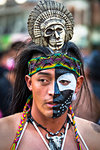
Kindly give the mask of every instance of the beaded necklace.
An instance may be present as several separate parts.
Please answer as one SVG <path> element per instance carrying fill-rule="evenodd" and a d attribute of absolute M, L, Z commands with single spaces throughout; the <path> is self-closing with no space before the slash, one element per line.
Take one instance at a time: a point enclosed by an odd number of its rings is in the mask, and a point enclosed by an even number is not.
<path fill-rule="evenodd" d="M 32 99 L 32 95 L 30 96 L 28 97 L 30 98 L 28 98 L 23 110 L 22 117 L 21 115 L 21 120 L 17 131 L 16 136 L 12 145 L 10 149 L 11 150 L 18 150 L 16 149 L 17 143 L 21 135 L 22 131 L 24 127 L 25 121 L 27 117 L 30 112 L 31 109 L 30 104 L 30 103 Z M 75 134 L 75 138 L 77 143 L 78 150 L 83 150 L 79 140 L 79 136 L 77 131 L 77 127 L 76 124 L 73 110 L 71 105 L 70 104 L 69 109 L 72 117 L 74 129 Z"/>
<path fill-rule="evenodd" d="M 68 115 L 67 115 L 66 119 L 64 123 L 60 129 L 61 130 L 59 130 L 55 133 L 53 133 L 47 130 L 48 129 L 44 127 L 40 124 L 36 122 L 36 119 L 35 121 L 31 114 L 30 113 L 30 116 L 28 117 L 29 121 L 34 127 L 35 128 L 42 139 L 44 143 L 48 149 L 48 150 L 52 150 L 56 149 L 59 150 L 63 150 L 64 146 L 67 133 L 67 132 L 71 125 L 71 121 Z M 47 143 L 41 132 L 38 127 L 39 127 L 46 131 L 47 133 L 45 136 L 49 143 Z M 61 133 L 62 129 L 64 129 L 64 134 L 62 131 Z"/>
<path fill-rule="evenodd" d="M 69 121 L 66 126 L 65 133 L 64 137 L 62 139 L 63 139 L 62 146 L 60 142 L 59 141 L 61 147 L 58 146 L 59 147 L 55 147 L 55 145 L 53 148 L 53 141 L 52 143 L 50 142 L 49 144 L 48 144 L 42 134 L 37 126 L 33 120 L 32 123 L 34 127 L 37 131 L 40 136 L 48 149 L 49 150 L 63 150 L 64 146 L 67 133 L 69 125 Z M 59 138 L 61 140 L 61 136 L 60 138 L 57 137 L 56 135 L 57 141 L 58 141 L 60 140 L 58 140 Z M 52 140 L 51 141 L 54 139 L 52 137 Z M 55 141 L 56 145 L 58 145 L 56 144 L 59 142 L 56 143 Z"/>
<path fill-rule="evenodd" d="M 65 132 L 65 125 L 68 121 L 69 123 L 70 125 L 71 123 L 71 121 L 69 117 L 68 118 L 68 114 L 64 123 L 60 129 L 60 130 L 55 133 L 50 132 L 46 129 L 48 128 L 43 127 L 41 124 L 37 123 L 35 119 L 33 118 L 31 114 L 30 113 L 29 120 L 32 124 L 32 120 L 33 121 L 36 123 L 37 127 L 41 127 L 43 129 L 49 134 L 52 136 L 58 135 L 63 128 Z"/>

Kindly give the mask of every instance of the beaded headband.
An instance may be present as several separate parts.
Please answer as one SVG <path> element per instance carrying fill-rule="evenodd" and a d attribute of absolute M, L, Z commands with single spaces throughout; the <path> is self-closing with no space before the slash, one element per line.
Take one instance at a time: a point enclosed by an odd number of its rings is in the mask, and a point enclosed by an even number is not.
<path fill-rule="evenodd" d="M 48 57 L 42 57 L 32 58 L 28 63 L 29 71 L 29 75 L 32 75 L 38 72 L 39 71 L 47 69 L 49 69 L 57 67 L 64 67 L 75 72 L 79 77 L 80 75 L 80 68 L 81 64 L 80 61 L 75 58 L 67 56 L 66 54 L 57 53 L 53 55 Z"/>

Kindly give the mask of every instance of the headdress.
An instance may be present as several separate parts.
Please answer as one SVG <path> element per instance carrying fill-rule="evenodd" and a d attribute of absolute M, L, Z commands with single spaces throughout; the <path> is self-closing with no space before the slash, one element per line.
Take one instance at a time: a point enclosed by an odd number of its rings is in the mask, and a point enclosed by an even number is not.
<path fill-rule="evenodd" d="M 55 24 L 59 24 L 63 26 L 65 30 L 66 33 L 65 42 L 69 41 L 72 37 L 73 33 L 73 28 L 74 24 L 72 14 L 60 3 L 50 0 L 43 0 L 41 1 L 34 7 L 29 16 L 28 21 L 28 31 L 34 43 L 38 45 L 44 46 L 48 46 L 48 43 L 44 37 L 44 29 L 48 27 L 50 25 Z"/>

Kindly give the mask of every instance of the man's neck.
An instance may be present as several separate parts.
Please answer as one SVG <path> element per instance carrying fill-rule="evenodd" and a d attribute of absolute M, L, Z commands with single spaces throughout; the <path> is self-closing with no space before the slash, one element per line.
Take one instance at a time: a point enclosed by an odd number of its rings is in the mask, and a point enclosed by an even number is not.
<path fill-rule="evenodd" d="M 61 128 L 66 120 L 67 115 L 67 111 L 61 116 L 57 118 L 50 118 L 46 117 L 41 114 L 35 115 L 37 114 L 34 114 L 31 110 L 31 114 L 35 121 L 39 124 L 46 128 L 47 128 L 47 130 L 54 133 L 61 129 Z"/>

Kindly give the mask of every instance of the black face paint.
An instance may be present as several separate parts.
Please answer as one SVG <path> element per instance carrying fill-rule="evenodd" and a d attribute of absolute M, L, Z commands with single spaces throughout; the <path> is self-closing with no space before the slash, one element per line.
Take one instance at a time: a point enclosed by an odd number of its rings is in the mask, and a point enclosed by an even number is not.
<path fill-rule="evenodd" d="M 72 96 L 74 91 L 72 89 L 74 88 L 70 89 L 66 89 L 66 87 L 64 90 L 62 89 L 63 90 L 59 89 L 59 87 L 57 81 L 59 77 L 67 73 L 69 74 L 69 70 L 68 70 L 64 68 L 61 69 L 57 68 L 55 70 L 55 83 L 54 92 L 53 103 L 57 104 L 54 106 L 53 107 L 53 118 L 55 118 L 59 117 L 63 114 L 64 114 L 66 110 L 67 110 L 69 106 L 72 102 L 71 99 L 72 101 Z"/>

